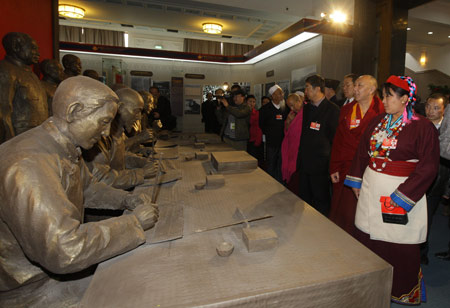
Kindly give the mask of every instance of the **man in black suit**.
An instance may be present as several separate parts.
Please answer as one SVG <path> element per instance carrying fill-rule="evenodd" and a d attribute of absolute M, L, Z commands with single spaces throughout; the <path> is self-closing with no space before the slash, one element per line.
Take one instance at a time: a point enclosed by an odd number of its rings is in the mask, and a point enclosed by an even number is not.
<path fill-rule="evenodd" d="M 324 94 L 328 101 L 338 104 L 338 100 L 336 94 L 340 83 L 338 80 L 330 79 L 325 79 L 325 85 Z"/>
<path fill-rule="evenodd" d="M 299 197 L 312 206 L 327 217 L 330 208 L 331 194 L 331 184 L 329 174 L 329 162 L 332 143 L 338 123 L 339 113 L 339 107 L 335 104 L 327 100 L 324 93 L 325 81 L 320 75 L 312 75 L 306 79 L 306 84 L 305 93 L 310 102 L 304 106 L 302 133 L 297 164 L 300 176 L 299 181 Z"/>

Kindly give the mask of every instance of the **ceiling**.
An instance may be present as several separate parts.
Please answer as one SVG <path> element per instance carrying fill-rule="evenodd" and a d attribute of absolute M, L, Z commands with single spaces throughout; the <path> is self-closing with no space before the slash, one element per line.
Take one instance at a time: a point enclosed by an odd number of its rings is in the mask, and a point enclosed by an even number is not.
<path fill-rule="evenodd" d="M 352 20 L 354 0 L 318 0 L 314 1 L 282 0 L 275 1 L 267 0 L 229 0 L 225 1 L 211 0 L 116 0 L 85 0 L 81 1 L 59 0 L 60 4 L 72 4 L 82 7 L 87 11 L 84 20 L 77 20 L 69 19 L 60 21 L 60 24 L 120 30 L 124 31 L 168 36 L 227 41 L 253 45 L 257 45 L 305 17 L 320 19 L 320 12 L 329 12 L 334 8 L 341 8 L 349 14 L 350 20 Z M 203 33 L 202 24 L 206 22 L 215 22 L 223 25 L 223 31 L 221 35 L 211 35 Z M 170 29 L 178 32 L 166 32 Z M 132 29 L 125 25 L 133 25 Z"/>
<path fill-rule="evenodd" d="M 450 43 L 450 0 L 436 0 L 409 10 L 408 23 L 409 30 L 407 38 L 408 44 L 413 44 L 418 45 L 422 44 L 442 46 Z M 427 34 L 431 31 L 434 34 Z"/>
<path fill-rule="evenodd" d="M 353 23 L 353 9 L 355 0 L 312 0 L 308 1 L 292 0 L 280 0 L 276 1 L 268 0 L 165 0 L 58 0 L 62 4 L 72 4 L 82 7 L 86 10 L 85 18 L 81 20 L 68 19 L 60 20 L 60 24 L 105 29 L 125 31 L 142 35 L 164 37 L 168 39 L 172 37 L 203 39 L 254 45 L 258 45 L 303 18 L 320 19 L 320 12 L 330 13 L 335 9 L 340 9 L 348 14 L 349 23 Z M 409 10 L 408 26 L 412 29 L 408 32 L 408 44 L 418 44 L 441 45 L 450 44 L 450 0 L 436 0 Z M 223 31 L 221 35 L 204 34 L 201 27 L 203 22 L 215 22 L 223 25 Z M 433 35 L 427 35 L 428 31 L 433 31 Z"/>

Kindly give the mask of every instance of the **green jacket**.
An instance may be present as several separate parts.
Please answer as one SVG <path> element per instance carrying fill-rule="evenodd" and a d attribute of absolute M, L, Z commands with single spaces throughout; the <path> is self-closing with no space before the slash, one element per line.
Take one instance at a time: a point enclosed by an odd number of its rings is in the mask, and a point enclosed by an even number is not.
<path fill-rule="evenodd" d="M 223 137 L 225 129 L 228 124 L 228 119 L 229 115 L 235 116 L 235 136 L 234 140 L 249 140 L 249 130 L 251 109 L 245 102 L 240 105 L 232 106 L 230 105 L 225 108 L 223 107 L 217 110 L 216 111 L 216 115 L 218 120 L 220 124 L 222 124 L 220 135 Z"/>

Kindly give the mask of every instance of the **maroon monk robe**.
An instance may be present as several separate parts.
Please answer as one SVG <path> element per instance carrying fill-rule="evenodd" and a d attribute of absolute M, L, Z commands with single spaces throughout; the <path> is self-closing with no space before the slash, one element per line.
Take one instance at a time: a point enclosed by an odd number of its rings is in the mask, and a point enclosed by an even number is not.
<path fill-rule="evenodd" d="M 379 114 L 384 112 L 384 108 L 380 99 L 374 95 L 371 105 L 357 127 L 350 129 L 350 121 L 353 109 L 357 102 L 355 101 L 342 107 L 339 118 L 339 122 L 333 142 L 330 163 L 330 175 L 339 171 L 339 182 L 333 184 L 333 191 L 331 207 L 329 218 L 339 226 L 350 234 L 353 234 L 357 200 L 351 188 L 343 184 L 350 167 L 358 146 L 359 142 L 361 136 L 372 119 Z"/>

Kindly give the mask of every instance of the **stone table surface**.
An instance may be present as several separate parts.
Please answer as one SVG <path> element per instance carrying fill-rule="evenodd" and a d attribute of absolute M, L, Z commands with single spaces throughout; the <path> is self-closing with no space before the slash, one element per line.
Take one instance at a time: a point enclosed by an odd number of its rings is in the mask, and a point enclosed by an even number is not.
<path fill-rule="evenodd" d="M 194 184 L 205 180 L 206 175 L 216 172 L 209 161 L 185 160 L 182 154 L 195 150 L 189 146 L 179 146 L 180 158 L 171 162 L 182 171 L 182 179 L 159 187 L 157 203 L 183 206 L 183 237 L 176 240 L 153 244 L 145 244 L 134 250 L 100 264 L 81 302 L 80 307 L 286 307 L 389 307 L 392 278 L 392 267 L 269 176 L 259 168 L 237 173 L 224 173 L 225 185 L 217 188 L 195 189 Z M 253 226 L 271 227 L 278 234 L 278 245 L 270 250 L 249 253 L 242 239 L 243 224 L 220 228 L 214 228 L 239 221 L 235 214 L 238 206 L 248 219 L 270 214 L 274 217 L 249 223 Z M 234 252 L 228 257 L 217 256 L 216 248 L 223 240 L 234 244 Z M 224 145 L 207 145 L 205 151 L 225 150 Z"/>

